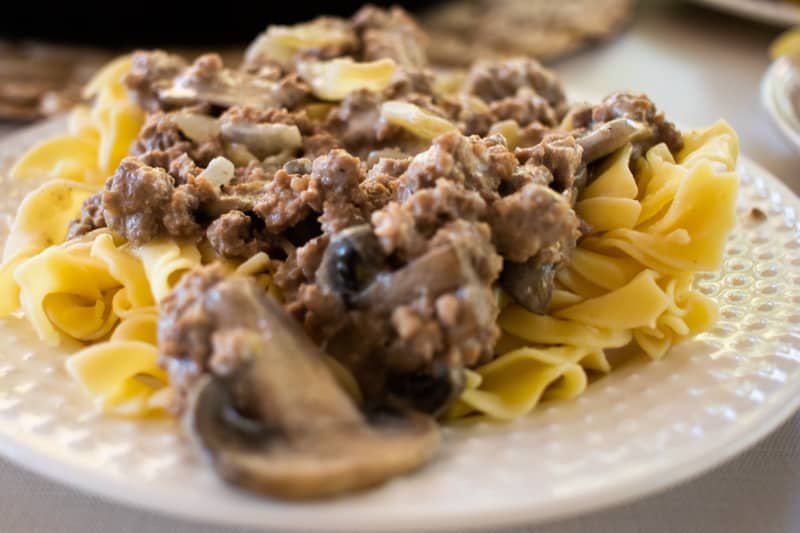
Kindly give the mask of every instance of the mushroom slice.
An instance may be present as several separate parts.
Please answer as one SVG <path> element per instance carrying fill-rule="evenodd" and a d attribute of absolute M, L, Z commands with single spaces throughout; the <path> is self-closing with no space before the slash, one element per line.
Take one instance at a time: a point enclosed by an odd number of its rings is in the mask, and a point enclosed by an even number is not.
<path fill-rule="evenodd" d="M 385 258 L 380 246 L 379 242 L 370 225 L 364 224 L 345 229 L 333 237 L 324 254 L 316 276 L 317 283 L 327 291 L 340 295 L 348 305 L 352 304 L 357 295 L 371 283 L 384 264 Z"/>
<path fill-rule="evenodd" d="M 277 85 L 274 81 L 257 77 L 246 73 L 225 69 L 223 75 L 200 79 L 189 74 L 183 74 L 175 78 L 171 85 L 158 90 L 158 96 L 161 101 L 170 105 L 182 106 L 205 102 L 222 107 L 244 106 L 248 105 L 262 110 L 280 105 L 275 96 Z"/>
<path fill-rule="evenodd" d="M 286 151 L 294 151 L 302 145 L 302 135 L 297 126 L 279 123 L 263 123 L 231 122 L 222 120 L 221 133 L 224 140 L 245 146 L 248 151 L 260 159 Z"/>
<path fill-rule="evenodd" d="M 651 135 L 651 129 L 644 124 L 627 118 L 621 118 L 612 120 L 593 130 L 584 136 L 577 139 L 577 143 L 583 148 L 583 162 L 587 164 L 610 154 L 628 143 Z"/>
<path fill-rule="evenodd" d="M 547 312 L 551 299 L 556 268 L 554 264 L 548 263 L 542 264 L 536 256 L 525 262 L 519 262 L 505 261 L 500 279 L 501 286 L 513 300 L 523 307 L 534 313 L 542 314 Z"/>
<path fill-rule="evenodd" d="M 213 349 L 209 364 L 213 372 L 196 383 L 190 399 L 186 423 L 210 457 L 219 475 L 230 482 L 258 492 L 285 499 L 298 500 L 320 498 L 369 487 L 419 468 L 435 454 L 441 440 L 434 419 L 418 413 L 386 414 L 371 419 L 364 416 L 340 386 L 323 360 L 323 354 L 288 313 L 249 279 L 232 275 L 219 281 L 204 293 L 203 307 L 214 318 Z"/>
<path fill-rule="evenodd" d="M 442 245 L 432 249 L 395 272 L 383 272 L 376 276 L 374 281 L 354 300 L 358 304 L 388 312 L 397 306 L 413 300 L 423 294 L 436 295 L 455 290 L 474 281 L 477 277 L 467 255 L 460 249 L 451 245 Z"/>
<path fill-rule="evenodd" d="M 341 295 L 348 305 L 387 312 L 420 296 L 422 292 L 432 295 L 437 295 L 454 290 L 475 280 L 476 275 L 467 255 L 455 246 L 445 245 L 435 247 L 397 270 L 385 270 L 386 258 L 370 225 L 366 224 L 346 229 L 335 236 L 325 251 L 317 275 L 317 283 L 327 291 Z"/>

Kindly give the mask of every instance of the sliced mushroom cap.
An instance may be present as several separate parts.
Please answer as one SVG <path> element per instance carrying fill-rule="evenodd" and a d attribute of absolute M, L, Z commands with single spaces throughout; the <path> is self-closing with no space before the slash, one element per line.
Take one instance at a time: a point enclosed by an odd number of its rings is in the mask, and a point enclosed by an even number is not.
<path fill-rule="evenodd" d="M 326 290 L 341 295 L 347 305 L 351 305 L 358 294 L 370 284 L 384 265 L 385 257 L 378 240 L 370 225 L 364 224 L 345 229 L 336 234 L 327 247 L 316 275 L 318 284 Z"/>
<path fill-rule="evenodd" d="M 336 425 L 323 431 L 297 435 L 290 441 L 284 439 L 279 430 L 240 416 L 230 405 L 230 391 L 219 381 L 209 380 L 198 392 L 190 423 L 192 429 L 211 456 L 218 472 L 223 479 L 253 491 L 288 500 L 302 500 L 323 498 L 370 487 L 418 468 L 429 460 L 438 448 L 440 438 L 436 424 L 431 418 L 420 414 L 413 414 L 403 418 L 376 419 L 373 426 L 364 424 Z"/>
<path fill-rule="evenodd" d="M 612 153 L 626 144 L 651 135 L 651 128 L 644 124 L 627 118 L 621 118 L 612 120 L 593 130 L 586 135 L 577 139 L 578 144 L 583 148 L 583 155 L 582 159 L 584 163 L 589 163 Z"/>
<path fill-rule="evenodd" d="M 379 273 L 369 286 L 353 299 L 356 304 L 389 312 L 397 306 L 411 301 L 423 295 L 433 296 L 453 291 L 476 280 L 477 276 L 465 252 L 450 243 L 433 248 L 396 271 Z"/>
<path fill-rule="evenodd" d="M 452 245 L 441 245 L 410 261 L 407 265 L 395 270 L 389 270 L 386 264 L 386 257 L 370 225 L 365 224 L 346 229 L 334 236 L 323 256 L 317 275 L 317 283 L 326 290 L 341 295 L 349 305 L 389 311 L 420 296 L 422 292 L 429 295 L 437 295 L 454 290 L 475 280 L 476 275 L 468 257 L 463 251 Z"/>
<path fill-rule="evenodd" d="M 187 425 L 209 455 L 218 473 L 228 481 L 252 490 L 280 498 L 297 500 L 319 498 L 369 487 L 418 468 L 430 459 L 438 449 L 440 437 L 436 423 L 429 417 L 418 413 L 388 414 L 371 419 L 366 418 L 336 381 L 323 359 L 323 354 L 279 304 L 263 294 L 252 281 L 241 277 L 228 277 L 206 292 L 204 303 L 208 311 L 215 316 L 218 327 L 213 334 L 212 374 L 197 383 L 187 413 Z M 247 319 L 236 321 L 230 314 Z"/>

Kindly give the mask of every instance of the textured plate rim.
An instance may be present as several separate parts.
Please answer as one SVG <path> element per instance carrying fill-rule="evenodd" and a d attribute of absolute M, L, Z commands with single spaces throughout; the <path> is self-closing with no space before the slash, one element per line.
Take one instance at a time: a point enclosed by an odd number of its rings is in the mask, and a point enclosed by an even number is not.
<path fill-rule="evenodd" d="M 286 530 L 321 531 L 334 529 L 352 531 L 397 530 L 440 530 L 469 529 L 539 523 L 587 513 L 622 504 L 662 491 L 703 474 L 748 449 L 777 428 L 800 407 L 800 379 L 786 381 L 756 412 L 715 434 L 712 441 L 703 441 L 680 454 L 672 454 L 670 461 L 656 457 L 633 472 L 618 476 L 602 487 L 583 490 L 542 503 L 527 506 L 520 502 L 486 511 L 468 513 L 448 511 L 435 515 L 405 514 L 382 519 L 372 515 L 354 516 L 344 525 L 333 524 L 308 512 L 298 521 L 298 505 L 284 504 L 266 524 L 261 513 L 234 515 L 218 513 L 213 504 L 175 495 L 167 500 L 156 490 L 150 490 L 142 484 L 133 487 L 73 464 L 65 454 L 52 455 L 15 439 L 14 435 L 0 427 L 0 455 L 24 468 L 77 489 L 126 506 L 195 522 L 221 525 L 280 528 Z M 740 169 L 745 173 L 762 179 L 783 198 L 800 208 L 800 199 L 781 181 L 756 163 L 740 156 Z M 48 122 L 0 139 L 0 145 L 35 140 L 40 132 L 50 131 L 64 120 Z"/>

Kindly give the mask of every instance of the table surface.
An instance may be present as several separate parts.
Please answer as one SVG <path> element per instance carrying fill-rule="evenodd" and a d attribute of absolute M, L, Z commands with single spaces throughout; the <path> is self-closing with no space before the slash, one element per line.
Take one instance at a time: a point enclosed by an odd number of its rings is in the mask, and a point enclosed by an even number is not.
<path fill-rule="evenodd" d="M 766 49 L 779 30 L 679 3 L 655 2 L 644 4 L 629 31 L 619 39 L 561 61 L 555 67 L 568 84 L 591 94 L 603 94 L 622 88 L 648 93 L 669 116 L 688 126 L 702 126 L 723 117 L 728 120 L 740 134 L 742 151 L 781 178 L 796 192 L 800 192 L 800 173 L 794 172 L 800 156 L 771 122 L 759 101 L 759 81 L 768 64 Z M 795 415 L 780 429 L 748 452 L 699 478 L 672 489 L 631 504 L 535 528 L 521 526 L 508 532 L 564 533 L 586 531 L 611 532 L 777 532 L 800 531 L 800 415 Z M 220 529 L 200 526 L 116 505 L 54 483 L 0 460 L 0 533 L 68 532 L 209 533 Z"/>

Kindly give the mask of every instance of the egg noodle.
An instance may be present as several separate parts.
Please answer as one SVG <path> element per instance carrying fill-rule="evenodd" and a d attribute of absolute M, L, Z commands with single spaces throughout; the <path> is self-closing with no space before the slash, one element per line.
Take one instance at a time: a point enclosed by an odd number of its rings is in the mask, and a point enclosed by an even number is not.
<path fill-rule="evenodd" d="M 719 269 L 728 232 L 732 229 L 738 180 L 735 171 L 739 145 L 734 131 L 723 121 L 708 128 L 684 133 L 684 149 L 674 157 L 663 143 L 652 148 L 631 167 L 631 145 L 616 152 L 582 193 L 574 209 L 592 229 L 580 241 L 568 265 L 557 276 L 549 314 L 536 315 L 500 296 L 502 310 L 498 319 L 502 332 L 495 361 L 467 373 L 467 388 L 447 414 L 452 418 L 478 413 L 497 419 L 511 419 L 529 413 L 541 400 L 574 398 L 586 389 L 589 372 L 610 372 L 607 350 L 625 347 L 634 348 L 657 360 L 676 343 L 708 330 L 717 318 L 716 304 L 693 288 L 694 273 Z M 66 368 L 105 412 L 139 417 L 164 411 L 171 394 L 166 372 L 157 365 L 157 304 L 189 270 L 215 259 L 195 244 L 162 241 L 134 247 L 103 228 L 64 243 L 70 221 L 78 215 L 83 201 L 100 188 L 126 154 L 144 122 L 144 112 L 129 100 L 121 79 L 132 63 L 126 55 L 105 67 L 87 87 L 84 96 L 95 99 L 92 107 L 78 107 L 69 116 L 68 134 L 41 142 L 23 155 L 10 173 L 19 180 L 47 178 L 19 206 L 0 264 L 0 317 L 22 312 L 42 341 L 54 346 L 71 339 L 85 346 L 67 358 Z M 251 275 L 274 294 L 267 255 L 260 253 L 242 264 L 227 263 L 229 270 Z M 337 71 L 321 73 L 321 78 L 338 76 Z"/>

